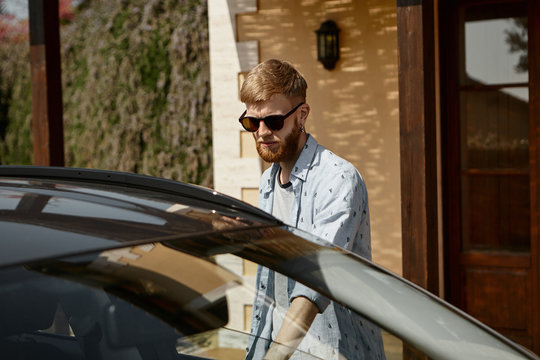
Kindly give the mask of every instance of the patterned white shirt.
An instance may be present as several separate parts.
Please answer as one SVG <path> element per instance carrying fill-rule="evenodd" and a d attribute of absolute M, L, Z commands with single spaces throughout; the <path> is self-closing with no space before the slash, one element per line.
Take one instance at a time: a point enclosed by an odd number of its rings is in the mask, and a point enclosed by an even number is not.
<path fill-rule="evenodd" d="M 366 188 L 363 179 L 354 166 L 317 143 L 310 135 L 291 173 L 290 178 L 295 196 L 287 224 L 309 232 L 327 241 L 370 259 L 371 253 L 368 200 Z M 297 349 L 324 359 L 385 359 L 380 330 L 368 321 L 316 292 L 288 278 L 288 290 L 289 304 L 295 297 L 304 296 L 317 305 L 319 311 L 308 332 Z M 264 267 L 259 266 L 257 272 L 257 291 L 254 301 L 250 341 L 247 350 L 246 359 L 262 359 L 269 346 L 273 328 L 272 317 L 274 302 L 268 300 L 274 297 L 274 272 Z M 259 208 L 272 214 L 275 181 L 279 168 L 279 164 L 275 164 L 262 174 L 259 192 Z M 301 359 L 303 355 L 299 352 L 294 352 L 292 359 Z"/>

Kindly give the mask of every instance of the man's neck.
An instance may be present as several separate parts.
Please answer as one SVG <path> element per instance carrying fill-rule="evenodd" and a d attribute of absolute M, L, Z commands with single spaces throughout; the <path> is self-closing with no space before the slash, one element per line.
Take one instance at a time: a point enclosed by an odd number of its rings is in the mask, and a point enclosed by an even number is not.
<path fill-rule="evenodd" d="M 290 180 L 290 175 L 294 166 L 300 155 L 307 141 L 307 136 L 305 133 L 301 133 L 300 139 L 296 153 L 296 155 L 291 160 L 287 161 L 280 162 L 281 170 L 279 176 L 280 176 L 279 180 L 281 184 L 287 184 Z"/>

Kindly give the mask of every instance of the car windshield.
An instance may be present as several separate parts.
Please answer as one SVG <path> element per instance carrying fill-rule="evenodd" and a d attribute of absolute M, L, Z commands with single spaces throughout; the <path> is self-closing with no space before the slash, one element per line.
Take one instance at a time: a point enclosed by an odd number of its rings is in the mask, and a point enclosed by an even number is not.
<path fill-rule="evenodd" d="M 206 259 L 179 251 L 159 243 L 154 243 L 73 257 L 53 260 L 20 267 L 7 268 L 0 271 L 0 350 L 5 358 L 28 359 L 194 359 L 200 358 L 243 359 L 248 345 L 254 287 L 255 264 L 233 255 L 212 256 Z M 387 333 L 383 333 L 387 359 L 401 359 L 403 346 L 401 342 Z M 305 353 L 303 358 L 310 359 L 315 357 Z"/>

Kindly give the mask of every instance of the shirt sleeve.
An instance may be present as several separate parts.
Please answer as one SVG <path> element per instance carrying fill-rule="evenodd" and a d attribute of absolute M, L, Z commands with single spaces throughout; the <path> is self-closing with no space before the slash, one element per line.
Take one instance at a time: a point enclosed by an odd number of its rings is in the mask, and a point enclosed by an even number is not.
<path fill-rule="evenodd" d="M 302 296 L 306 298 L 316 305 L 318 309 L 319 313 L 324 312 L 330 302 L 330 300 L 316 291 L 307 287 L 304 285 L 295 281 L 293 289 L 289 298 L 289 305 L 294 298 Z"/>
<path fill-rule="evenodd" d="M 364 257 L 371 258 L 370 243 L 369 214 L 367 198 L 367 193 L 364 182 L 358 172 L 354 168 L 353 171 L 347 169 L 337 176 L 332 176 L 320 183 L 314 201 L 314 214 L 311 232 L 321 238 L 338 246 L 359 254 Z M 324 311 L 330 302 L 329 299 L 299 283 L 295 283 L 290 296 L 290 301 L 299 296 L 304 296 L 317 305 L 320 312 Z"/>
<path fill-rule="evenodd" d="M 371 258 L 369 214 L 367 191 L 364 183 L 359 173 L 355 170 L 348 169 L 331 177 L 331 181 L 321 181 L 314 204 L 314 214 L 311 232 L 325 240 L 369 259 Z"/>

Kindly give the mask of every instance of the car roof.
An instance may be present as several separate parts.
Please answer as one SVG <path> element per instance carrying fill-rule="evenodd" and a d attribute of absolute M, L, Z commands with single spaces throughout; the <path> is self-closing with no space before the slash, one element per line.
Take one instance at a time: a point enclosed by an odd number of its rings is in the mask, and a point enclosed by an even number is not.
<path fill-rule="evenodd" d="M 245 228 L 278 226 L 282 223 L 261 210 L 245 203 L 203 187 L 142 175 L 102 170 L 49 167 L 21 166 L 0 166 L 0 223 L 3 234 L 2 251 L 0 255 L 0 267 L 57 257 L 158 241 L 178 239 L 198 235 Z"/>

